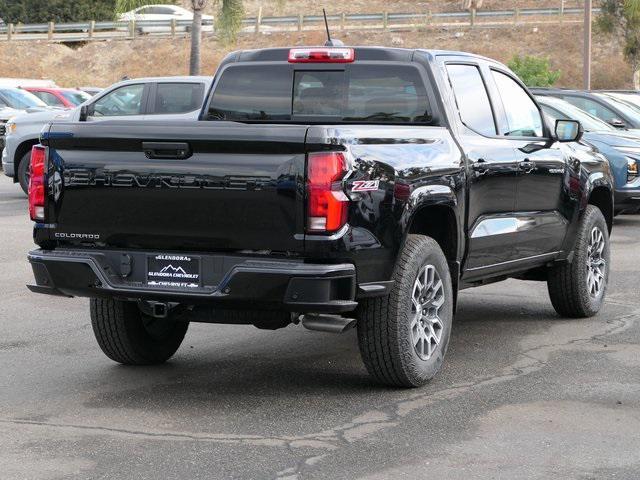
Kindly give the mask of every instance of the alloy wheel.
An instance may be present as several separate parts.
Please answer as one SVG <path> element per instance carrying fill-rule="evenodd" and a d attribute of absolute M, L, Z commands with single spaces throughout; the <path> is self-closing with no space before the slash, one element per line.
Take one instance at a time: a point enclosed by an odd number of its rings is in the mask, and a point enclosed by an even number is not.
<path fill-rule="evenodd" d="M 594 227 L 591 231 L 587 252 L 587 284 L 589 292 L 592 297 L 598 297 L 603 291 L 606 281 L 606 260 L 603 255 L 605 247 L 605 238 L 603 233 L 599 227 Z"/>
<path fill-rule="evenodd" d="M 416 354 L 423 360 L 429 360 L 440 344 L 444 328 L 440 315 L 440 311 L 445 302 L 445 292 L 443 283 L 437 271 L 433 265 L 426 265 L 419 271 L 412 290 L 411 323 L 411 337 Z"/>

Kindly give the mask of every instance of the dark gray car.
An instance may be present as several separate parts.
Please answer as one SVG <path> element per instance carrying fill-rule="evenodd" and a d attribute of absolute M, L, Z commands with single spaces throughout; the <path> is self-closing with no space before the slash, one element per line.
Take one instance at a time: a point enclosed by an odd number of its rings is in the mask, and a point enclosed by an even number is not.
<path fill-rule="evenodd" d="M 640 109 L 624 100 L 618 99 L 604 93 L 596 92 L 590 92 L 575 90 L 538 88 L 534 88 L 530 90 L 537 96 L 553 96 L 564 100 L 600 119 L 619 129 L 640 129 Z"/>

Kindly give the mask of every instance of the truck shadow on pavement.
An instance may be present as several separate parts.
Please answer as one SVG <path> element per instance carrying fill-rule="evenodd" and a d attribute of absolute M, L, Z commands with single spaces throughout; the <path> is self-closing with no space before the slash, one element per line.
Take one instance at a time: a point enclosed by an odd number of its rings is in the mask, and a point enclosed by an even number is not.
<path fill-rule="evenodd" d="M 119 385 L 120 389 L 103 393 L 89 400 L 85 406 L 96 408 L 139 408 L 159 410 L 183 407 L 206 406 L 233 416 L 233 412 L 249 412 L 256 415 L 269 411 L 274 401 L 286 408 L 294 408 L 302 403 L 318 401 L 321 394 L 324 411 L 341 410 L 350 399 L 356 406 L 363 393 L 394 397 L 400 397 L 416 390 L 397 390 L 375 384 L 368 376 L 360 360 L 355 331 L 340 335 L 309 332 L 296 325 L 273 333 L 242 326 L 195 325 L 175 357 L 165 365 L 154 367 L 126 367 L 105 363 L 99 368 L 101 380 L 108 384 Z M 451 339 L 446 367 L 425 389 L 438 389 L 449 382 L 465 380 L 512 362 L 519 352 L 519 342 L 525 336 L 545 329 L 560 320 L 551 307 L 538 300 L 524 302 L 521 296 L 497 294 L 484 295 L 476 289 L 472 295 L 463 292 Z M 227 343 L 217 338 L 216 330 L 222 330 Z M 229 345 L 230 332 L 236 333 Z M 501 298 L 497 303 L 495 295 Z"/>

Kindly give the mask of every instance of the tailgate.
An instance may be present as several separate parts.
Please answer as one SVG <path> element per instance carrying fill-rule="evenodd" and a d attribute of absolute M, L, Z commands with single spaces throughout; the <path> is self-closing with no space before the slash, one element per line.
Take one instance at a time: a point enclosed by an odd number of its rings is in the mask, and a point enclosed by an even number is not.
<path fill-rule="evenodd" d="M 307 126 L 251 125 L 213 122 L 181 121 L 179 125 L 162 122 L 107 122 L 52 125 L 48 135 L 49 157 L 54 169 L 47 208 L 47 223 L 53 226 L 52 237 L 72 244 L 91 239 L 107 246 L 180 250 L 245 250 L 302 251 L 304 227 L 305 138 Z"/>

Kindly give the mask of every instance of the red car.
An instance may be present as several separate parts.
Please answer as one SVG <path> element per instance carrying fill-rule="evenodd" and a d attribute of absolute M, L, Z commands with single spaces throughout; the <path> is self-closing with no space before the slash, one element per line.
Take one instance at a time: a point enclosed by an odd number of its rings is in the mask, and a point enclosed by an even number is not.
<path fill-rule="evenodd" d="M 49 106 L 68 108 L 73 108 L 91 98 L 90 95 L 80 90 L 69 88 L 57 88 L 35 87 L 23 87 L 24 89 L 37 96 Z"/>

